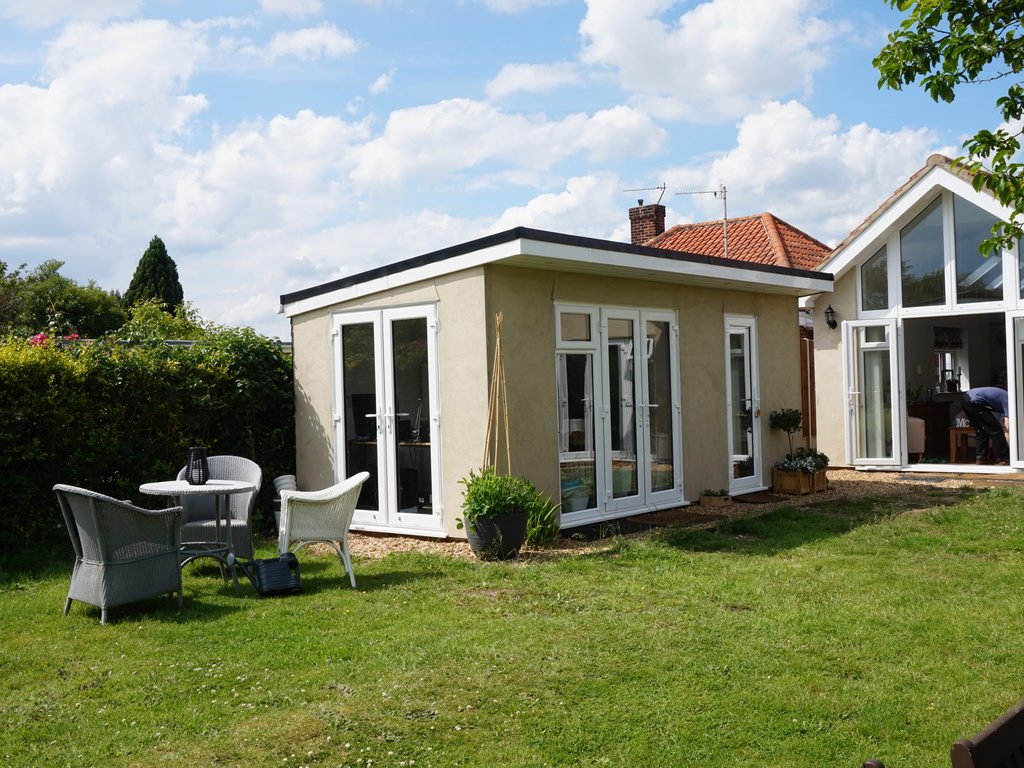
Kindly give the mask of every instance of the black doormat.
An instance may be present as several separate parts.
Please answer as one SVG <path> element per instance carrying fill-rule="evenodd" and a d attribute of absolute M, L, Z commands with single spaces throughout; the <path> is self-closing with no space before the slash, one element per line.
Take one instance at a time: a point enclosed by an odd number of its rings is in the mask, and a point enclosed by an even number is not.
<path fill-rule="evenodd" d="M 792 499 L 792 496 L 779 495 L 770 493 L 765 491 L 759 491 L 733 497 L 733 501 L 737 503 L 752 503 L 757 504 L 783 502 Z"/>

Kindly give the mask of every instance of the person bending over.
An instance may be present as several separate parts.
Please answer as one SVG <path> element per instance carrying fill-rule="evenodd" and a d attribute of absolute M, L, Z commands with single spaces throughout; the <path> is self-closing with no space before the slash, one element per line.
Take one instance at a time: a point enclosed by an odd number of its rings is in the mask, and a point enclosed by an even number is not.
<path fill-rule="evenodd" d="M 1008 427 L 1008 395 L 1006 390 L 994 387 L 980 387 L 970 389 L 962 394 L 962 407 L 976 433 L 976 464 L 986 464 L 990 441 L 996 457 L 996 465 L 1006 465 L 1009 461 L 1009 446 L 1007 437 Z"/>

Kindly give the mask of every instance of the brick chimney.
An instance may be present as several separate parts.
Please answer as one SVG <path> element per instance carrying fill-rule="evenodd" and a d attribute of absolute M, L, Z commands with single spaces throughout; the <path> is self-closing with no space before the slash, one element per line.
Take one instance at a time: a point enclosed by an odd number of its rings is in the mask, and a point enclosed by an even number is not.
<path fill-rule="evenodd" d="M 660 204 L 652 204 L 644 205 L 641 198 L 638 206 L 629 209 L 629 215 L 632 244 L 642 244 L 654 237 L 664 233 L 665 227 L 666 207 Z"/>

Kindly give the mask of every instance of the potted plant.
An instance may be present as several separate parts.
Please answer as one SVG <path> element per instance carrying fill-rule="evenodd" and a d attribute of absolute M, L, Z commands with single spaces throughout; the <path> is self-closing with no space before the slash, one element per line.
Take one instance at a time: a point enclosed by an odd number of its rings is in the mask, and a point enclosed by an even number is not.
<path fill-rule="evenodd" d="M 793 449 L 793 435 L 801 429 L 803 414 L 799 409 L 781 409 L 770 413 L 769 421 L 771 428 L 786 432 L 789 443 L 789 452 L 783 460 L 776 462 L 773 466 L 773 490 L 778 493 L 802 495 L 806 493 L 826 490 L 827 484 L 826 471 L 828 464 L 828 457 L 814 449 L 802 448 Z"/>
<path fill-rule="evenodd" d="M 457 519 L 457 528 L 466 530 L 469 543 L 476 556 L 485 560 L 503 560 L 516 557 L 526 538 L 530 514 L 534 510 L 547 502 L 536 489 L 532 482 L 511 475 L 499 474 L 494 467 L 484 467 L 478 474 L 471 471 L 469 477 L 459 480 L 465 487 L 462 507 L 463 517 Z"/>
<path fill-rule="evenodd" d="M 773 464 L 773 488 L 775 492 L 799 495 L 827 490 L 827 470 L 829 457 L 820 451 L 801 447 L 793 454 Z"/>
<path fill-rule="evenodd" d="M 700 496 L 700 506 L 725 506 L 732 503 L 732 498 L 726 489 L 721 489 L 717 490 L 711 489 L 704 489 Z"/>

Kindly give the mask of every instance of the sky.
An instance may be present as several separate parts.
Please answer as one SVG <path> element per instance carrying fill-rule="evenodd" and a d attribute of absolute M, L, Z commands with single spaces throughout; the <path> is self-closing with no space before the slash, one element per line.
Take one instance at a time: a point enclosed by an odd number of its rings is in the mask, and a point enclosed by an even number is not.
<path fill-rule="evenodd" d="M 936 152 L 956 157 L 965 138 L 982 128 L 996 129 L 998 84 L 977 86 L 950 104 L 935 104 L 916 86 L 881 92 L 872 61 L 902 17 L 882 0 L 139 0 L 0 0 L 0 258 L 10 269 L 58 258 L 62 275 L 123 293 L 152 237 L 160 236 L 177 265 L 184 295 L 207 321 L 244 326 L 287 340 L 291 331 L 279 308 L 281 295 L 518 226 L 628 242 L 628 209 L 642 199 L 667 206 L 667 226 L 722 218 L 724 185 L 729 218 L 769 212 L 828 244 L 837 244 Z"/>

